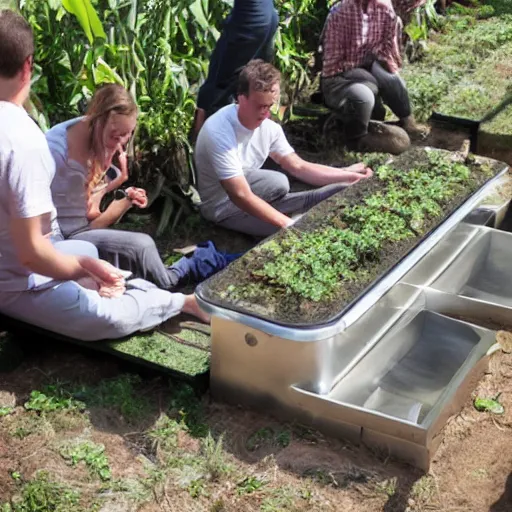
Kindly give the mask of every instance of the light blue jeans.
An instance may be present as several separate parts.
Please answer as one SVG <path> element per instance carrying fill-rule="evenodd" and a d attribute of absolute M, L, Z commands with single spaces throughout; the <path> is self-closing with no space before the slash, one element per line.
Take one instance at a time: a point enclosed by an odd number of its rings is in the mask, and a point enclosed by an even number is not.
<path fill-rule="evenodd" d="M 20 292 L 0 292 L 0 312 L 11 317 L 62 335 L 85 341 L 93 341 L 107 339 L 117 339 L 140 331 L 152 329 L 172 317 L 180 313 L 184 305 L 185 297 L 182 293 L 172 293 L 160 289 L 150 282 L 138 279 L 127 282 L 127 290 L 120 298 L 103 298 L 95 291 L 84 288 L 74 281 L 53 281 L 43 285 L 37 289 Z M 98 257 L 97 249 L 90 242 L 67 240 L 55 243 L 55 247 L 60 251 L 69 254 Z"/>

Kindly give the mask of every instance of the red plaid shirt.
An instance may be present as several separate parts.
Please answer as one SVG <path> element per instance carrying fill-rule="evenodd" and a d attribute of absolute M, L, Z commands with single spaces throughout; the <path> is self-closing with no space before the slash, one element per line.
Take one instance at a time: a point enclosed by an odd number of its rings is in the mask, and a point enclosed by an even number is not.
<path fill-rule="evenodd" d="M 368 31 L 365 41 L 363 37 L 363 11 L 361 7 L 361 0 L 343 0 L 331 8 L 321 36 L 322 42 L 323 62 L 322 77 L 330 77 L 342 72 L 361 66 L 370 59 L 384 62 L 391 73 L 396 73 L 402 67 L 401 49 L 399 43 L 400 34 L 402 27 L 400 19 L 395 13 L 391 0 L 370 0 L 367 11 L 368 17 Z"/>

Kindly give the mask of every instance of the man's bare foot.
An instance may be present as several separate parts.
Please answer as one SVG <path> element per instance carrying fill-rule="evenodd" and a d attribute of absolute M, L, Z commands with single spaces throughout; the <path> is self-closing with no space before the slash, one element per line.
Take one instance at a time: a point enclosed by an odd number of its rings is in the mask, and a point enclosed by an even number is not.
<path fill-rule="evenodd" d="M 185 302 L 183 307 L 182 312 L 187 313 L 196 317 L 204 323 L 209 324 L 211 320 L 210 316 L 201 310 L 194 295 L 185 295 Z"/>

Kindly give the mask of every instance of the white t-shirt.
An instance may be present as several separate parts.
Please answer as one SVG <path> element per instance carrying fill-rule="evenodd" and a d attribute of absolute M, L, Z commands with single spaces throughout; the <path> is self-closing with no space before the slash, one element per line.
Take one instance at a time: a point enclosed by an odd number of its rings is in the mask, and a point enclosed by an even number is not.
<path fill-rule="evenodd" d="M 44 134 L 23 108 L 9 102 L 0 101 L 0 292 L 17 292 L 35 288 L 52 281 L 52 279 L 34 273 L 20 263 L 15 251 L 10 231 L 12 218 L 28 218 L 43 215 L 43 234 L 52 237 L 51 218 L 55 211 L 52 200 L 50 187 L 55 171 L 55 164 L 48 147 Z"/>
<path fill-rule="evenodd" d="M 222 221 L 225 208 L 230 200 L 219 181 L 243 175 L 248 171 L 255 169 L 260 169 L 270 154 L 285 156 L 295 151 L 289 144 L 280 125 L 269 119 L 264 120 L 262 124 L 254 130 L 249 130 L 242 125 L 238 118 L 238 105 L 232 104 L 222 108 L 207 120 L 200 131 L 195 148 L 195 163 L 198 177 L 198 190 L 201 200 L 201 212 L 208 219 L 215 221 Z"/>

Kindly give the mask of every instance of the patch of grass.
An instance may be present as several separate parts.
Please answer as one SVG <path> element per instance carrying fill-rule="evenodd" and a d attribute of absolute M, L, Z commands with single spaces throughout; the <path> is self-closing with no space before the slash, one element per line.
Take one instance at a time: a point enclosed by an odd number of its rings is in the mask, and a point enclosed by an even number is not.
<path fill-rule="evenodd" d="M 297 424 L 293 426 L 293 434 L 298 438 L 304 441 L 306 441 L 312 444 L 317 444 L 322 435 L 320 432 L 316 431 L 310 427 L 303 425 Z"/>
<path fill-rule="evenodd" d="M 411 497 L 417 501 L 421 503 L 425 504 L 432 500 L 435 494 L 436 490 L 436 483 L 434 477 L 430 475 L 425 475 L 415 482 L 411 490 Z"/>
<path fill-rule="evenodd" d="M 68 486 L 51 480 L 47 472 L 39 472 L 35 478 L 28 482 L 24 483 L 18 496 L 9 503 L 5 503 L 1 507 L 2 512 L 87 512 L 80 504 L 80 492 Z"/>
<path fill-rule="evenodd" d="M 310 468 L 304 472 L 304 476 L 310 477 L 314 481 L 324 486 L 331 486 L 335 488 L 346 488 L 353 484 L 366 484 L 371 480 L 372 476 L 366 471 L 358 467 L 350 466 L 343 471 L 330 471 L 320 468 Z"/>
<path fill-rule="evenodd" d="M 445 114 L 477 120 L 499 103 L 504 96 L 510 83 L 510 74 L 509 56 L 512 46 L 512 3 L 505 0 L 490 0 L 476 9 L 453 4 L 449 10 L 453 15 L 447 16 L 441 33 L 436 34 L 429 44 L 427 55 L 421 61 L 405 65 L 402 74 L 406 82 L 415 114 L 419 120 L 426 121 L 433 110 Z M 512 113 L 510 110 L 502 120 L 496 120 L 484 128 L 492 133 L 508 134 L 512 133 L 511 127 Z"/>
<path fill-rule="evenodd" d="M 221 435 L 216 441 L 210 433 L 202 440 L 202 454 L 204 458 L 203 466 L 208 476 L 208 479 L 212 481 L 218 481 L 223 475 L 228 474 L 231 470 L 231 466 L 227 463 L 223 447 L 224 434 Z"/>
<path fill-rule="evenodd" d="M 12 407 L 0 407 L 0 417 L 3 417 L 9 415 L 13 412 L 14 412 L 14 408 Z"/>
<path fill-rule="evenodd" d="M 126 420 L 130 422 L 136 421 L 142 418 L 147 414 L 149 407 L 147 397 L 142 396 L 139 389 L 137 389 L 137 385 L 141 383 L 141 378 L 136 375 L 124 374 L 112 379 L 105 379 L 100 381 L 97 385 L 87 386 L 81 386 L 73 392 L 73 395 L 83 401 L 89 406 L 95 406 L 109 408 L 116 407 Z"/>
<path fill-rule="evenodd" d="M 193 498 L 197 498 L 201 496 L 206 496 L 208 495 L 206 491 L 205 482 L 203 478 L 199 478 L 201 479 L 194 480 L 190 483 L 188 487 L 188 491 L 191 497 Z"/>
<path fill-rule="evenodd" d="M 192 376 L 200 375 L 208 371 L 210 356 L 209 352 L 182 344 L 158 332 L 155 332 L 150 334 L 133 336 L 129 340 L 118 342 L 112 342 L 108 345 L 115 351 L 136 357 L 168 368 L 181 373 Z"/>
<path fill-rule="evenodd" d="M 253 476 L 249 476 L 244 478 L 244 479 L 237 483 L 237 494 L 241 496 L 246 494 L 250 494 L 260 489 L 264 486 L 265 482 Z"/>
<path fill-rule="evenodd" d="M 296 489 L 290 486 L 286 486 L 276 489 L 270 490 L 269 495 L 261 501 L 260 510 L 262 512 L 279 512 L 294 511 L 298 510 L 297 500 L 303 500 L 302 495 L 298 493 Z"/>
<path fill-rule="evenodd" d="M 291 431 L 287 429 L 279 429 L 277 431 L 270 427 L 264 427 L 251 434 L 247 440 L 246 444 L 247 450 L 254 451 L 265 445 L 272 444 L 284 448 L 290 444 L 291 440 Z"/>
<path fill-rule="evenodd" d="M 382 493 L 390 497 L 394 496 L 396 494 L 398 483 L 397 477 L 392 478 L 381 481 L 376 484 L 376 488 L 377 492 Z"/>
<path fill-rule="evenodd" d="M 197 437 L 201 438 L 207 436 L 209 432 L 209 428 L 205 421 L 206 417 L 202 403 L 191 386 L 184 384 L 172 385 L 172 397 L 169 415 L 178 419 L 181 424 L 185 426 L 189 434 L 193 437 Z"/>
<path fill-rule="evenodd" d="M 90 441 L 85 441 L 77 440 L 64 444 L 60 449 L 60 454 L 71 466 L 75 466 L 82 462 L 84 462 L 92 476 L 96 476 L 105 481 L 110 480 L 112 476 L 107 456 L 105 454 L 105 447 L 101 444 L 96 444 Z"/>
<path fill-rule="evenodd" d="M 34 413 L 25 413 L 9 418 L 11 420 L 9 424 L 8 431 L 11 436 L 19 439 L 23 439 L 33 434 L 40 433 L 43 429 L 43 421 L 40 416 Z"/>
<path fill-rule="evenodd" d="M 153 427 L 147 433 L 148 438 L 151 440 L 154 447 L 169 452 L 177 448 L 178 444 L 178 433 L 181 428 L 180 424 L 174 419 L 169 418 L 166 414 L 161 414 Z"/>

